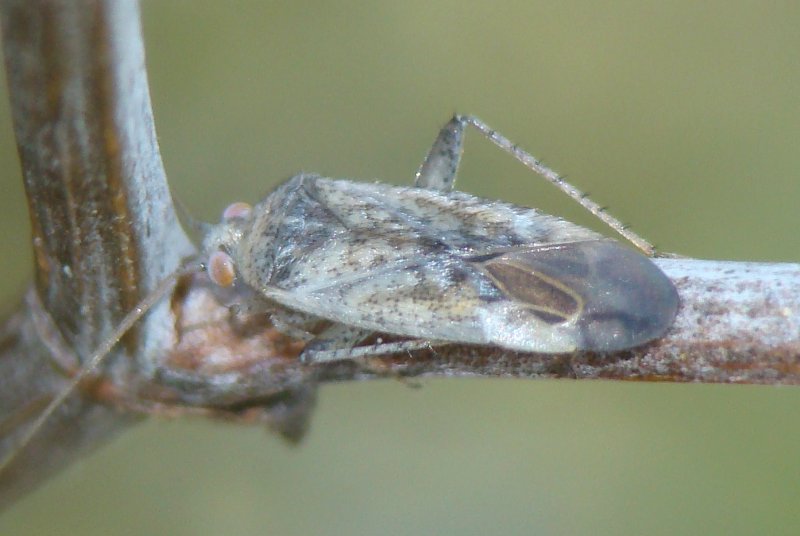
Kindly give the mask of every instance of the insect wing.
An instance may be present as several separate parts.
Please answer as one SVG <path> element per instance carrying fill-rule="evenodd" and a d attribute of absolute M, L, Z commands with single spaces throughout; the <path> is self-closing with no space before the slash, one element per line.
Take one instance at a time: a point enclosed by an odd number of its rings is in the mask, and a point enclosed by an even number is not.
<path fill-rule="evenodd" d="M 569 222 L 530 209 L 500 202 L 481 199 L 462 192 L 441 193 L 430 190 L 328 179 L 312 175 L 298 175 L 280 186 L 253 210 L 256 216 L 234 252 L 239 273 L 249 286 L 267 292 L 271 287 L 288 291 L 314 288 L 353 278 L 360 279 L 366 273 L 390 267 L 419 264 L 472 254 L 490 253 L 501 248 L 544 245 L 598 239 L 599 235 Z"/>
<path fill-rule="evenodd" d="M 611 351 L 636 346 L 659 336 L 669 327 L 677 309 L 677 296 L 671 283 L 648 258 L 572 224 L 530 209 L 479 199 L 460 192 L 443 194 L 427 190 L 338 181 L 308 176 L 298 178 L 272 206 L 281 206 L 283 227 L 274 231 L 279 235 L 293 235 L 293 240 L 277 240 L 272 249 L 253 264 L 270 265 L 269 276 L 250 277 L 267 297 L 294 309 L 358 327 L 413 337 L 498 345 L 519 350 L 555 353 L 577 350 Z M 252 261 L 259 251 L 253 247 L 243 257 Z"/>
<path fill-rule="evenodd" d="M 491 342 L 508 347 L 554 352 L 576 350 L 607 352 L 631 348 L 662 336 L 672 323 L 677 312 L 678 298 L 675 288 L 666 276 L 646 257 L 611 240 L 595 240 L 528 249 L 522 248 L 476 261 L 501 292 L 508 303 L 499 307 L 503 312 L 489 310 L 485 317 L 484 327 Z M 537 321 L 545 322 L 550 328 L 540 326 Z"/>

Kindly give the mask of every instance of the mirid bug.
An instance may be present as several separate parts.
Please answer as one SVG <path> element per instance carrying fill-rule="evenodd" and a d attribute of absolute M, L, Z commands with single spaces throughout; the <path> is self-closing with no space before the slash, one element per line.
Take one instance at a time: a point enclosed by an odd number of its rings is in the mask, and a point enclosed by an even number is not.
<path fill-rule="evenodd" d="M 453 342 L 499 346 L 514 350 L 557 354 L 578 351 L 607 353 L 636 347 L 662 336 L 671 326 L 678 309 L 678 294 L 670 281 L 649 258 L 597 233 L 533 209 L 475 197 L 452 189 L 461 157 L 464 128 L 469 125 L 570 196 L 645 253 L 652 254 L 654 248 L 549 169 L 473 116 L 455 116 L 440 132 L 417 174 L 413 188 L 330 179 L 303 173 L 284 182 L 255 207 L 236 202 L 224 211 L 222 224 L 211 227 L 202 244 L 208 278 L 222 287 L 239 282 L 251 288 L 256 299 L 241 306 L 247 310 L 268 312 L 276 328 L 308 341 L 300 359 L 310 364 L 424 348 Z M 26 446 L 48 418 L 88 375 L 94 372 L 125 333 L 167 293 L 181 275 L 198 270 L 199 264 L 190 262 L 162 282 L 127 315 L 66 386 L 33 421 L 0 463 L 0 474 Z M 356 346 L 375 332 L 389 334 L 400 341 Z"/>
<path fill-rule="evenodd" d="M 495 345 L 519 351 L 562 353 L 577 351 L 612 352 L 638 346 L 663 335 L 677 314 L 678 298 L 673 284 L 647 257 L 590 230 L 533 209 L 479 198 L 453 190 L 466 126 L 471 125 L 538 171 L 542 166 L 476 118 L 456 115 L 441 131 L 418 173 L 413 188 L 330 179 L 310 174 L 299 174 L 280 185 L 253 209 L 241 202 L 230 206 L 223 215 L 223 222 L 206 235 L 203 250 L 209 255 L 208 274 L 220 286 L 230 286 L 237 279 L 256 291 L 259 303 L 247 305 L 248 309 L 268 311 L 277 328 L 309 341 L 301 359 L 311 363 L 393 352 L 451 342 Z M 568 192 L 618 230 L 625 229 L 547 169 Z M 358 347 L 358 343 L 376 331 L 402 337 L 405 341 Z M 653 249 L 637 236 L 638 245 Z"/>

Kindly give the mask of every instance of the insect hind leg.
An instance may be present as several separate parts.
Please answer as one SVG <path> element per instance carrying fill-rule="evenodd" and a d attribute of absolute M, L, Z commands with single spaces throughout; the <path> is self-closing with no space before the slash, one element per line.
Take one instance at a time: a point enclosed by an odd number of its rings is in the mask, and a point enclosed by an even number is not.
<path fill-rule="evenodd" d="M 445 128 L 454 123 L 458 123 L 462 133 L 466 124 L 471 126 L 500 148 L 510 154 L 528 168 L 541 176 L 577 202 L 588 211 L 647 255 L 655 256 L 656 252 L 655 248 L 651 243 L 632 231 L 618 219 L 606 212 L 604 208 L 568 182 L 556 172 L 545 165 L 529 153 L 525 151 L 475 116 L 456 114 Z M 420 171 L 426 166 L 427 158 Z"/>
<path fill-rule="evenodd" d="M 452 190 L 456 179 L 458 168 L 463 150 L 463 136 L 466 124 L 457 114 L 448 123 L 443 126 L 416 174 L 414 185 L 420 188 L 429 189 L 441 192 L 448 192 Z"/>

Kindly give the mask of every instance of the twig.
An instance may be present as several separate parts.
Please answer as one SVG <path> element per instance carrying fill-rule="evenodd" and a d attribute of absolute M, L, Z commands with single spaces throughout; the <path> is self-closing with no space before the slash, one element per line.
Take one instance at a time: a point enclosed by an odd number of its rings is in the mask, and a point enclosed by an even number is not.
<path fill-rule="evenodd" d="M 5 0 L 0 5 L 3 46 L 15 130 L 31 217 L 36 271 L 33 294 L 5 326 L 0 367 L 0 421 L 5 429 L 0 446 L 0 452 L 13 448 L 25 422 L 35 416 L 35 410 L 61 390 L 68 375 L 80 364 L 75 356 L 86 356 L 108 335 L 120 318 L 166 275 L 177 267 L 181 258 L 193 251 L 175 216 L 157 148 L 147 84 L 137 4 L 133 1 L 51 1 Z M 0 503 L 66 462 L 73 453 L 92 446 L 127 417 L 73 395 L 0 479 Z M 164 345 L 165 307 L 160 307 L 137 329 L 128 335 L 108 371 L 118 376 L 136 367 L 146 348 L 153 352 Z M 46 334 L 36 330 L 48 325 Z"/>
<path fill-rule="evenodd" d="M 7 0 L 0 3 L 3 42 L 15 127 L 31 214 L 36 265 L 35 283 L 22 306 L 3 325 L 0 356 L 0 456 L 15 448 L 30 422 L 64 386 L 125 313 L 194 251 L 176 220 L 154 134 L 137 6 L 133 0 L 75 0 L 58 2 Z M 80 396 L 71 396 L 0 478 L 0 506 L 8 502 L 140 413 L 200 414 L 237 420 L 266 422 L 290 439 L 301 437 L 313 405 L 315 382 L 394 375 L 555 377 L 784 384 L 800 384 L 800 266 L 662 259 L 656 261 L 679 287 L 682 306 L 673 329 L 665 338 L 643 348 L 614 355 L 525 355 L 489 347 L 453 346 L 355 363 L 305 367 L 295 359 L 302 346 L 274 331 L 261 316 L 237 322 L 200 277 L 189 277 L 126 336 L 93 380 L 81 383 Z"/>

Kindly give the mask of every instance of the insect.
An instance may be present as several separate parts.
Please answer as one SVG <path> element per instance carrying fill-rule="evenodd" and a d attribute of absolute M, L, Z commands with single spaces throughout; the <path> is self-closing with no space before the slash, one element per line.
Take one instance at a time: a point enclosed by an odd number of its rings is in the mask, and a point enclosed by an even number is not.
<path fill-rule="evenodd" d="M 442 129 L 416 175 L 414 187 L 398 187 L 325 178 L 302 173 L 281 184 L 256 207 L 235 202 L 224 211 L 222 224 L 210 227 L 202 243 L 210 280 L 223 287 L 239 282 L 254 291 L 256 298 L 243 309 L 269 312 L 276 328 L 308 341 L 300 359 L 309 364 L 405 351 L 456 342 L 499 346 L 514 350 L 557 354 L 578 351 L 611 352 L 635 347 L 662 336 L 670 327 L 678 310 L 678 293 L 668 278 L 644 255 L 592 231 L 533 209 L 478 198 L 453 189 L 461 154 L 465 128 L 469 125 L 547 179 L 647 254 L 654 248 L 545 166 L 474 116 L 456 116 Z M 47 419 L 89 374 L 96 370 L 122 336 L 171 289 L 177 279 L 203 265 L 191 261 L 163 281 L 128 314 L 65 387 L 32 422 L 14 447 L 0 462 L 0 473 L 22 451 Z M 359 343 L 375 333 L 387 333 L 402 340 L 358 347 Z"/>
<path fill-rule="evenodd" d="M 455 116 L 441 131 L 418 172 L 413 188 L 337 180 L 309 174 L 298 174 L 282 184 L 254 207 L 237 202 L 224 211 L 222 223 L 209 232 L 204 241 L 210 279 L 222 287 L 238 280 L 257 292 L 258 302 L 247 309 L 268 311 L 277 329 L 309 341 L 300 359 L 310 363 L 407 350 L 452 342 L 494 345 L 520 351 L 559 353 L 578 351 L 611 352 L 635 347 L 664 335 L 676 315 L 679 297 L 672 283 L 647 257 L 594 232 L 533 209 L 482 199 L 453 190 L 466 127 L 471 125 L 538 171 L 544 167 L 475 117 Z M 359 347 L 358 343 L 377 331 L 408 339 Z M 564 184 L 558 176 L 547 170 L 558 184 Z M 625 229 L 611 217 L 615 230 Z M 610 218 L 593 205 L 593 212 Z M 648 251 L 653 248 L 637 237 Z"/>

